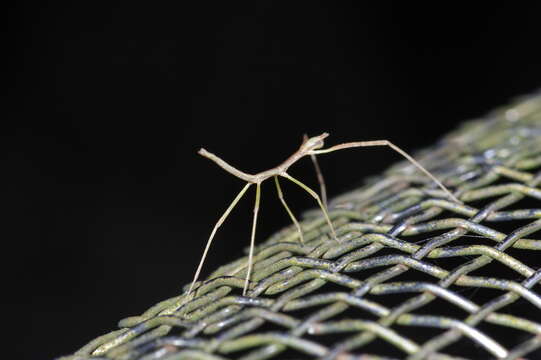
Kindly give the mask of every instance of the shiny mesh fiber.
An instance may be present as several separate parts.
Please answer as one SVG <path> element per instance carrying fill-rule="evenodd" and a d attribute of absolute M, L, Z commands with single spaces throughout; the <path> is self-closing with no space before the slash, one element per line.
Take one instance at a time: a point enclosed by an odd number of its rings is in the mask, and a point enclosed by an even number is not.
<path fill-rule="evenodd" d="M 117 330 L 97 338 L 63 360 L 104 359 L 174 360 L 261 359 L 541 359 L 541 243 L 539 239 L 541 223 L 541 93 L 517 101 L 480 119 L 468 122 L 426 150 L 416 153 L 415 157 L 445 184 L 464 204 L 454 203 L 431 181 L 406 162 L 398 163 L 380 176 L 369 179 L 363 187 L 333 199 L 329 205 L 330 215 L 340 239 L 340 243 L 333 241 L 321 212 L 314 210 L 306 213 L 302 223 L 306 245 L 300 245 L 294 226 L 284 229 L 256 247 L 254 271 L 248 297 L 241 296 L 247 261 L 246 256 L 217 270 L 202 283 L 183 306 L 185 293 L 157 304 L 141 315 L 120 320 Z M 351 164 L 351 171 L 363 172 L 363 163 Z"/>

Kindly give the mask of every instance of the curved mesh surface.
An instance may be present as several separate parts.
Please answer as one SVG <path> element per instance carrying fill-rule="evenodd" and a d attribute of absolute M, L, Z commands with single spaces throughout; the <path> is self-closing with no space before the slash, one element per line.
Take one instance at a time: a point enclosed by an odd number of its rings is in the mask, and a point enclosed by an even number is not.
<path fill-rule="evenodd" d="M 197 287 L 195 295 L 184 304 L 184 294 L 161 302 L 140 315 L 120 320 L 118 330 L 97 338 L 64 360 L 103 359 L 145 360 L 202 359 L 434 359 L 541 358 L 541 240 L 537 240 L 541 226 L 541 94 L 521 99 L 480 119 L 466 123 L 430 148 L 415 154 L 416 158 L 450 188 L 464 204 L 453 203 L 427 178 L 406 162 L 397 163 L 381 176 L 371 179 L 361 188 L 333 199 L 329 205 L 331 217 L 340 239 L 339 243 L 331 239 L 326 222 L 319 211 L 306 212 L 302 223 L 306 245 L 300 245 L 294 226 L 281 230 L 256 248 L 253 277 L 248 296 L 241 297 L 247 257 L 221 267 Z M 351 165 L 362 173 L 363 163 Z"/>

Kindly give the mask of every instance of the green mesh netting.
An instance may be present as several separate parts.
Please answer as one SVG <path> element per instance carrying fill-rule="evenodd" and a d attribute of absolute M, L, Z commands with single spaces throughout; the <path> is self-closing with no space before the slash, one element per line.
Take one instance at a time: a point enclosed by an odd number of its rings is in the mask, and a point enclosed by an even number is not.
<path fill-rule="evenodd" d="M 525 358 L 541 348 L 541 241 L 533 234 L 541 229 L 541 94 L 518 100 L 515 104 L 495 111 L 484 118 L 466 123 L 432 147 L 416 154 L 416 158 L 449 187 L 465 204 L 452 203 L 431 181 L 406 162 L 398 163 L 381 176 L 371 179 L 361 188 L 333 199 L 329 205 L 330 215 L 340 239 L 340 244 L 330 238 L 328 227 L 319 210 L 307 212 L 302 223 L 306 244 L 299 244 L 297 230 L 292 226 L 280 231 L 256 248 L 251 287 L 246 297 L 241 296 L 247 261 L 247 256 L 221 267 L 198 286 L 194 296 L 182 306 L 185 294 L 161 302 L 140 315 L 120 320 L 118 330 L 97 338 L 64 360 L 109 359 L 171 360 L 184 359 L 395 359 Z"/>

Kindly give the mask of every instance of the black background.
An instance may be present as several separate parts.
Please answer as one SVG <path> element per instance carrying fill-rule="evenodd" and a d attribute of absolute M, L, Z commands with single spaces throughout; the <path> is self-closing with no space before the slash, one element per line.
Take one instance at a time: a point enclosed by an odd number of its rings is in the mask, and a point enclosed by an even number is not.
<path fill-rule="evenodd" d="M 471 6 L 452 2 L 417 5 L 406 2 L 368 6 L 343 2 L 255 2 L 184 2 L 109 3 L 77 2 L 71 5 L 19 3 L 4 10 L 3 50 L 7 63 L 3 68 L 5 100 L 2 139 L 3 270 L 3 309 L 10 319 L 11 347 L 19 352 L 19 358 L 47 359 L 74 351 L 92 338 L 113 329 L 120 318 L 141 313 L 156 302 L 178 294 L 182 285 L 190 281 L 207 237 L 215 221 L 243 184 L 195 153 L 202 145 L 249 173 L 275 166 L 299 146 L 302 134 L 332 133 L 326 143 L 387 138 L 409 151 L 429 145 L 465 119 L 477 117 L 519 95 L 536 90 L 541 85 L 539 9 L 522 4 Z M 401 157 L 386 149 L 362 149 L 334 153 L 320 158 L 331 196 L 354 187 L 367 175 L 376 174 Z M 219 232 L 205 267 L 206 273 L 219 264 L 237 258 L 249 240 L 252 192 Z M 265 184 L 257 238 L 262 239 L 290 222 L 276 199 L 271 184 Z M 297 214 L 314 204 L 294 186 L 285 186 L 286 195 Z M 309 159 L 291 169 L 291 174 L 317 185 Z"/>

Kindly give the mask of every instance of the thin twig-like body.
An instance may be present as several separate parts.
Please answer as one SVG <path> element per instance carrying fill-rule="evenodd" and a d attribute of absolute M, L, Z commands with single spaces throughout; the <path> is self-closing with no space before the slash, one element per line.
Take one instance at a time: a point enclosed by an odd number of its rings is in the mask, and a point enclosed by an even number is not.
<path fill-rule="evenodd" d="M 245 181 L 246 184 L 215 225 L 207 242 L 204 252 L 189 290 L 186 299 L 188 299 L 198 278 L 212 241 L 218 229 L 252 184 L 256 184 L 256 198 L 254 207 L 250 247 L 248 259 L 248 268 L 242 295 L 246 295 L 253 264 L 253 253 L 260 200 L 261 183 L 269 178 L 274 177 L 279 198 L 299 232 L 299 240 L 303 242 L 302 229 L 284 199 L 279 183 L 278 177 L 286 178 L 299 186 L 311 195 L 318 203 L 323 213 L 333 238 L 339 241 L 327 210 L 325 185 L 318 165 L 315 156 L 321 154 L 329 153 L 337 150 L 358 147 L 387 146 L 394 150 L 403 156 L 432 180 L 455 202 L 461 203 L 443 184 L 406 152 L 387 140 L 353 142 L 336 145 L 327 149 L 321 149 L 324 145 L 324 139 L 330 134 L 324 133 L 318 136 L 310 138 L 305 137 L 299 149 L 282 163 L 274 168 L 254 174 L 250 174 L 240 171 L 217 156 L 202 148 L 197 152 L 202 156 L 207 157 L 229 173 Z M 310 155 L 316 168 L 323 198 L 323 201 L 318 194 L 302 182 L 290 176 L 287 171 L 291 166 L 306 155 Z"/>

